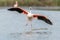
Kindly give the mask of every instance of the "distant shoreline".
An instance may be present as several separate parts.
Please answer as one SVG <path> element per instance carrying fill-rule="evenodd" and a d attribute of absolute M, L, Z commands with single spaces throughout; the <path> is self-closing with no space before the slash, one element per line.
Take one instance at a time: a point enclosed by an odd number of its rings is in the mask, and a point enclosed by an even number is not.
<path fill-rule="evenodd" d="M 51 7 L 47 7 L 37 6 L 20 6 L 20 7 L 25 9 L 25 8 L 29 9 L 29 7 L 32 7 L 32 9 L 37 10 L 53 10 L 60 11 L 60 7 L 54 6 L 56 7 L 49 6 Z M 10 8 L 12 7 L 8 7 L 4 6 L 6 7 L 0 7 L 0 9 L 6 8 Z"/>
<path fill-rule="evenodd" d="M 60 7 L 35 7 L 35 9 L 42 10 L 60 10 Z"/>

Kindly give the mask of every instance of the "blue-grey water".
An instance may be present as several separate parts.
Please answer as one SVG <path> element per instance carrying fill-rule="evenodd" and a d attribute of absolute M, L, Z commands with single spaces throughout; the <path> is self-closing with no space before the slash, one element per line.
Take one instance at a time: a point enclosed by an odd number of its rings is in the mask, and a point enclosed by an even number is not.
<path fill-rule="evenodd" d="M 27 21 L 26 20 L 26 15 L 22 14 L 20 14 L 17 12 L 12 12 L 7 10 L 7 8 L 3 8 L 1 9 L 0 10 L 0 40 L 60 40 L 60 11 L 55 11 L 41 10 L 31 10 L 24 8 L 28 11 L 32 11 L 33 14 L 41 14 L 47 16 L 47 18 L 48 18 L 52 21 L 53 25 L 50 25 L 40 20 L 35 20 L 35 18 L 32 22 L 32 33 L 31 31 L 30 33 L 31 29 L 30 25 L 26 26 L 25 25 Z"/>

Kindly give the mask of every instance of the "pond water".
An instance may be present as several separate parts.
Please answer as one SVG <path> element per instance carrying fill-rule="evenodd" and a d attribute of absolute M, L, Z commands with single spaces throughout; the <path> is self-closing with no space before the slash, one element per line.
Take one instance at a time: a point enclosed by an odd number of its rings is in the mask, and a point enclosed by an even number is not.
<path fill-rule="evenodd" d="M 55 11 L 41 10 L 33 10 L 35 9 L 31 10 L 24 8 L 28 11 L 32 11 L 33 14 L 41 14 L 46 16 L 52 21 L 53 25 L 50 25 L 40 20 L 33 20 L 32 23 L 32 33 L 31 31 L 30 33 L 31 29 L 30 25 L 26 26 L 25 25 L 27 21 L 26 20 L 26 16 L 22 14 L 20 14 L 17 12 L 13 12 L 6 10 L 9 8 L 1 8 L 0 11 L 0 40 L 60 40 L 60 17 L 59 19 L 60 15 L 60 11 Z"/>

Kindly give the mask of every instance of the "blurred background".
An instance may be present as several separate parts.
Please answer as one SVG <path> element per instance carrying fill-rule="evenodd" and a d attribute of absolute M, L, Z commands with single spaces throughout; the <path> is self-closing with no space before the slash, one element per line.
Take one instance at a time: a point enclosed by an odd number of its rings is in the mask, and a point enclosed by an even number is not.
<path fill-rule="evenodd" d="M 18 1 L 19 5 L 22 6 L 45 6 L 43 7 L 48 6 L 60 6 L 60 0 L 0 0 L 0 6 L 11 6 L 16 2 L 14 1 Z"/>

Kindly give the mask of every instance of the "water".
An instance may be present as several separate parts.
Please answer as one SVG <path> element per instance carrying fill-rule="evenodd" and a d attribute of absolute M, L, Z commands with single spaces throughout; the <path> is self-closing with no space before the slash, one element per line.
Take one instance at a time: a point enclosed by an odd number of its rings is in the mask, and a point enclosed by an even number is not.
<path fill-rule="evenodd" d="M 59 32 L 60 28 L 60 18 L 59 20 L 60 15 L 60 11 L 54 11 L 40 10 L 31 10 L 33 14 L 41 14 L 46 16 L 52 21 L 53 25 L 52 26 L 48 24 L 47 24 L 44 22 L 40 20 L 33 20 L 32 25 L 33 25 L 32 28 L 33 29 L 32 32 L 30 32 L 31 30 L 30 24 L 29 26 L 25 26 L 26 22 L 27 22 L 26 19 L 26 15 L 20 14 L 17 12 L 12 12 L 7 10 L 7 8 L 3 8 L 5 9 L 0 9 L 0 40 L 59 40 L 60 38 L 60 30 Z M 26 10 L 31 11 L 29 10 L 25 8 Z"/>

